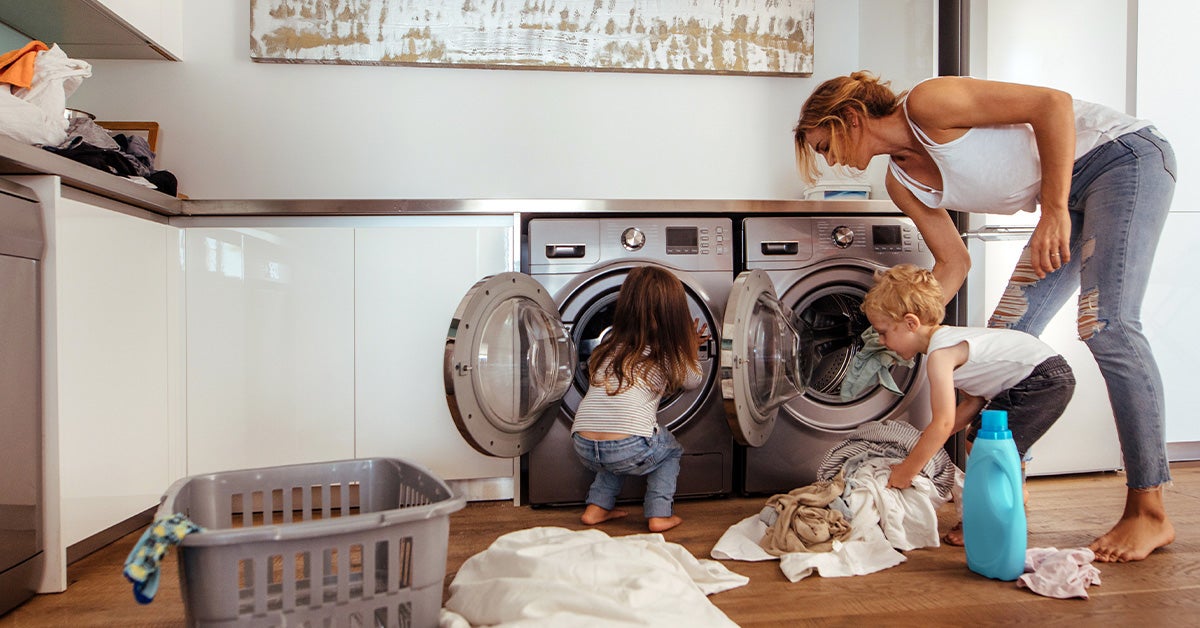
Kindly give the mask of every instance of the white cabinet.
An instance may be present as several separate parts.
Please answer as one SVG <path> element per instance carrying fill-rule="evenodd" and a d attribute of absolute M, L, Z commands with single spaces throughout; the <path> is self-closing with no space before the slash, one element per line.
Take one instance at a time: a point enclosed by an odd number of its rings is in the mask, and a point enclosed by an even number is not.
<path fill-rule="evenodd" d="M 392 456 L 419 462 L 444 479 L 452 480 L 514 476 L 513 460 L 486 456 L 472 449 L 458 433 L 446 405 L 441 369 L 448 325 L 462 296 L 483 276 L 514 269 L 513 217 L 456 216 L 452 217 L 402 217 L 381 219 L 355 231 L 355 292 L 356 452 L 359 457 Z"/>
<path fill-rule="evenodd" d="M 226 228 L 185 228 L 186 272 L 187 409 L 188 475 L 233 469 L 350 458 L 354 457 L 354 229 L 333 227 L 277 226 L 304 222 L 276 219 Z"/>
<path fill-rule="evenodd" d="M 1193 370 L 1196 366 L 1194 331 L 1195 314 L 1200 308 L 1200 287 L 1189 277 L 1196 255 L 1195 233 L 1200 233 L 1200 213 L 1172 212 L 1168 216 L 1155 256 L 1155 261 L 1142 309 L 1143 326 L 1152 348 L 1165 388 L 1167 441 L 1180 448 L 1179 459 L 1195 459 L 1196 446 L 1200 441 L 1200 398 L 1195 393 L 1196 385 Z"/>
<path fill-rule="evenodd" d="M 421 463 L 446 480 L 514 477 L 514 461 L 477 454 L 458 434 L 446 405 L 441 370 L 446 332 L 458 301 L 479 278 L 513 268 L 514 232 L 512 216 L 269 218 L 219 219 L 221 227 L 191 226 L 185 229 L 186 257 L 188 475 L 231 469 L 357 457 L 392 456 Z"/>
<path fill-rule="evenodd" d="M 57 43 L 70 57 L 82 59 L 113 59 L 180 60 L 183 46 L 183 0 L 38 0 L 34 2 L 0 2 L 0 22 L 27 36 L 50 44 Z"/>
<path fill-rule="evenodd" d="M 156 505 L 164 489 L 182 474 L 182 369 L 178 298 L 179 281 L 178 230 L 160 222 L 114 202 L 63 187 L 56 176 L 14 178 L 37 192 L 44 209 L 47 246 L 43 271 L 43 303 L 45 460 L 46 568 L 41 591 L 60 591 L 66 588 L 66 548 Z"/>
<path fill-rule="evenodd" d="M 151 46 L 160 49 L 166 57 L 182 58 L 183 36 L 182 0 L 97 0 L 129 25 L 148 39 Z"/>

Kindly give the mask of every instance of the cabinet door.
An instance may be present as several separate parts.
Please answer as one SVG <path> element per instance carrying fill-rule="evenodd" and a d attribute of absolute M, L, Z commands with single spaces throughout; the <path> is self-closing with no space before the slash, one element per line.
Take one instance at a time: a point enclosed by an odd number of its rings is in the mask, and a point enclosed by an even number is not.
<path fill-rule="evenodd" d="M 353 230 L 349 228 L 260 226 L 243 228 L 190 228 L 186 230 L 187 445 L 189 474 L 296 463 L 353 458 L 354 427 L 353 334 L 354 282 Z"/>
<path fill-rule="evenodd" d="M 1175 212 L 1169 214 L 1155 257 L 1155 261 L 1142 309 L 1143 327 L 1152 347 L 1165 388 L 1167 442 L 1185 445 L 1194 454 L 1200 438 L 1200 400 L 1195 393 L 1195 349 L 1194 332 L 1195 314 L 1200 308 L 1200 289 L 1189 275 L 1197 257 L 1194 234 L 1200 232 L 1200 213 Z"/>
<path fill-rule="evenodd" d="M 170 57 L 181 58 L 183 45 L 183 11 L 182 0 L 97 0 L 133 28 L 149 39 L 152 44 Z"/>
<path fill-rule="evenodd" d="M 458 432 L 446 404 L 442 372 L 446 333 L 460 299 L 481 277 L 513 269 L 513 232 L 512 217 L 413 217 L 399 218 L 356 230 L 355 266 L 356 336 L 356 452 L 359 457 L 394 456 L 421 463 L 446 480 L 514 476 L 514 460 L 488 457 L 472 449 Z"/>
<path fill-rule="evenodd" d="M 169 460 L 172 413 L 171 327 L 168 304 L 169 262 L 179 257 L 167 254 L 173 227 L 61 197 L 46 226 L 53 234 L 46 270 L 47 368 L 55 374 L 47 378 L 47 414 L 56 413 L 58 480 L 61 493 L 62 547 L 69 546 L 155 505 L 173 479 Z M 56 444 L 48 438 L 48 448 Z"/>

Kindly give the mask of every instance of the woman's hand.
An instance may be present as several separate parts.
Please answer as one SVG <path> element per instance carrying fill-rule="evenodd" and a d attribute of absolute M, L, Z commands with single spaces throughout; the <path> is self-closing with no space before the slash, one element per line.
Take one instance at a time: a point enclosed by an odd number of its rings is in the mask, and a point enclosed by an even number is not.
<path fill-rule="evenodd" d="M 1043 207 L 1042 214 L 1029 242 L 1030 262 L 1036 275 L 1041 279 L 1070 261 L 1070 246 L 1071 224 L 1067 209 L 1055 210 Z"/>

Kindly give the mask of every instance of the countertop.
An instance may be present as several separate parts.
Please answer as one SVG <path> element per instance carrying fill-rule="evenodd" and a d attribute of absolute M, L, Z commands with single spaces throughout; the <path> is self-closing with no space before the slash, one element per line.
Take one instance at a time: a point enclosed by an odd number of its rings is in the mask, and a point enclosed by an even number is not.
<path fill-rule="evenodd" d="M 899 211 L 890 200 L 832 201 L 787 200 L 655 199 L 203 199 L 180 199 L 42 149 L 0 135 L 0 175 L 48 174 L 60 176 L 66 185 L 171 218 L 211 216 L 359 216 L 485 214 L 489 215 L 603 213 L 713 214 L 717 215 L 779 213 L 814 214 L 868 213 L 894 213 Z"/>

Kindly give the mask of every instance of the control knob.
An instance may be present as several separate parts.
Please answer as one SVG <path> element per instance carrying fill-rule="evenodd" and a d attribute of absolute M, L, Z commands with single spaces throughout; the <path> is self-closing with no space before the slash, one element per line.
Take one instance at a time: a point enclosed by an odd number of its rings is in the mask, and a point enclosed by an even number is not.
<path fill-rule="evenodd" d="M 850 227 L 842 225 L 835 228 L 832 233 L 832 243 L 839 248 L 847 248 L 853 244 L 855 235 L 853 231 Z"/>
<path fill-rule="evenodd" d="M 635 227 L 631 227 L 624 230 L 620 238 L 622 246 L 629 251 L 634 251 L 638 250 L 644 246 L 646 239 L 645 234 L 639 229 Z"/>

